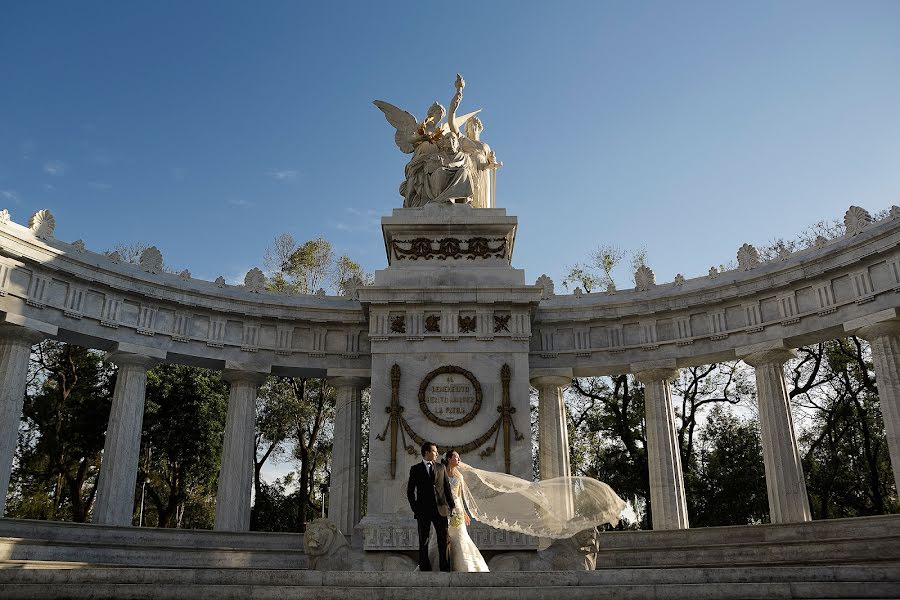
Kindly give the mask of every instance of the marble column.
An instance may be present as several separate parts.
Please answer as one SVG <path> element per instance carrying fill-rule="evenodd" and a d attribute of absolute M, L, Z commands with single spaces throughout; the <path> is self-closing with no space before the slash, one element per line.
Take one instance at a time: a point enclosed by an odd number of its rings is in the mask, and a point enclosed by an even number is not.
<path fill-rule="evenodd" d="M 25 328 L 4 323 L 0 325 L 0 435 L 0 518 L 4 515 L 6 498 L 9 486 L 11 471 L 17 443 L 19 425 L 21 421 L 31 347 L 45 338 L 45 334 Z"/>
<path fill-rule="evenodd" d="M 567 426 L 567 417 L 563 389 L 572 382 L 572 376 L 552 375 L 532 376 L 531 383 L 538 391 L 538 420 L 539 466 L 541 480 L 571 475 Z"/>
<path fill-rule="evenodd" d="M 670 383 L 677 375 L 677 369 L 665 367 L 636 371 L 635 376 L 644 386 L 646 434 L 652 525 L 653 530 L 676 529 L 685 529 L 689 527 L 685 492 L 678 437 L 676 432 Z"/>
<path fill-rule="evenodd" d="M 254 467 L 256 403 L 258 388 L 265 380 L 265 374 L 249 371 L 242 371 L 226 369 L 221 377 L 230 384 L 230 388 L 222 457 L 218 483 L 214 529 L 229 531 L 249 531 Z"/>
<path fill-rule="evenodd" d="M 336 523 L 341 532 L 351 536 L 361 517 L 360 513 L 362 442 L 362 424 L 361 391 L 370 383 L 368 378 L 347 376 L 329 377 L 329 383 L 336 388 L 336 400 L 334 430 L 334 438 L 328 502 L 328 518 Z"/>
<path fill-rule="evenodd" d="M 803 471 L 801 457 L 796 437 L 784 375 L 784 362 L 796 356 L 796 351 L 783 348 L 759 351 L 743 357 L 743 361 L 755 368 L 761 439 L 763 451 L 771 523 L 788 523 L 810 521 L 811 515 Z"/>
<path fill-rule="evenodd" d="M 98 481 L 97 497 L 92 519 L 95 524 L 131 526 L 134 507 L 134 496 L 138 467 L 145 399 L 147 371 L 160 361 L 155 358 L 139 354 L 117 351 L 107 355 L 106 360 L 115 363 L 118 367 L 111 411 L 107 428 Z"/>
<path fill-rule="evenodd" d="M 871 348 L 876 375 L 876 381 L 880 406 L 884 423 L 887 442 L 896 486 L 900 490 L 900 321 L 887 321 L 860 328 L 855 333 L 869 342 Z"/>

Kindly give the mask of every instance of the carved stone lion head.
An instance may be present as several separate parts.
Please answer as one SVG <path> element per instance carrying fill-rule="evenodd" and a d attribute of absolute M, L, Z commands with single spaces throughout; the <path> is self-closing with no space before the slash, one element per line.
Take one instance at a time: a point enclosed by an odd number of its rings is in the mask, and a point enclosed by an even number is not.
<path fill-rule="evenodd" d="M 307 556 L 321 556 L 327 554 L 334 544 L 338 531 L 336 524 L 328 519 L 316 519 L 307 525 L 306 531 L 304 537 L 304 544 Z"/>

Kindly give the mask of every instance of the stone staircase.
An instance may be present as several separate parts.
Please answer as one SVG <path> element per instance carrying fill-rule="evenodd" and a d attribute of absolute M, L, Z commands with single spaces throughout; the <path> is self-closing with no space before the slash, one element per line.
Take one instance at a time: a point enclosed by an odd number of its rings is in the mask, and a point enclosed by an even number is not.
<path fill-rule="evenodd" d="M 411 598 L 460 600 L 509 599 L 521 600 L 551 598 L 557 600 L 604 599 L 664 599 L 673 600 L 811 598 L 900 598 L 900 562 L 876 565 L 857 565 L 786 567 L 689 567 L 602 569 L 590 572 L 500 573 L 442 573 L 318 572 L 298 570 L 105 567 L 79 568 L 72 565 L 4 565 L 0 570 L 0 597 L 10 600 L 116 598 L 134 600 L 183 600 L 187 598 L 210 598 L 234 600 L 296 598 L 367 600 L 389 598 Z"/>
<path fill-rule="evenodd" d="M 120 598 L 125 599 L 258 599 L 279 598 L 354 599 L 409 598 L 466 600 L 551 598 L 555 600 L 600 599 L 663 599 L 674 600 L 804 598 L 812 599 L 861 598 L 900 598 L 900 514 L 787 525 L 768 525 L 648 532 L 602 533 L 597 570 L 564 572 L 426 573 L 392 572 L 316 572 L 307 570 L 301 535 L 138 529 L 0 519 L 0 599 Z"/>

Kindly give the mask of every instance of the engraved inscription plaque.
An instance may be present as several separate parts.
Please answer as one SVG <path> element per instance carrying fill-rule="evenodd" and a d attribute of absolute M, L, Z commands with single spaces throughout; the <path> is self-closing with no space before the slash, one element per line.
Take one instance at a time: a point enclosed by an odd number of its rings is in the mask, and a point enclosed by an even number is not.
<path fill-rule="evenodd" d="M 480 409 L 483 397 L 480 384 L 471 372 L 456 366 L 443 366 L 429 373 L 423 380 L 419 389 L 419 402 L 421 410 L 429 420 L 441 426 L 448 427 L 460 426 L 472 420 Z"/>

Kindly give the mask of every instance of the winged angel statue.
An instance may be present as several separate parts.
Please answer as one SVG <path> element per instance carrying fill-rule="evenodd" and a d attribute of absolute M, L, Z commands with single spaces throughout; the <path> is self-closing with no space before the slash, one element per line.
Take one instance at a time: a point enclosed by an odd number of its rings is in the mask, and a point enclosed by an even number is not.
<path fill-rule="evenodd" d="M 487 208 L 492 206 L 494 198 L 494 181 L 496 169 L 502 166 L 489 146 L 479 139 L 483 126 L 476 116 L 479 110 L 460 116 L 456 112 L 461 102 L 465 81 L 458 73 L 455 84 L 456 92 L 450 104 L 449 115 L 440 103 L 436 102 L 430 107 L 424 120 L 420 122 L 411 114 L 387 102 L 375 100 L 374 104 L 383 112 L 388 122 L 396 129 L 395 142 L 401 151 L 412 156 L 405 168 L 405 179 L 400 188 L 400 193 L 404 198 L 404 208 L 417 208 L 433 202 L 467 203 L 476 208 Z M 447 121 L 441 122 L 446 113 Z M 464 134 L 459 128 L 464 127 Z"/>

